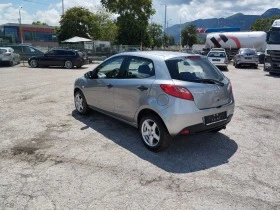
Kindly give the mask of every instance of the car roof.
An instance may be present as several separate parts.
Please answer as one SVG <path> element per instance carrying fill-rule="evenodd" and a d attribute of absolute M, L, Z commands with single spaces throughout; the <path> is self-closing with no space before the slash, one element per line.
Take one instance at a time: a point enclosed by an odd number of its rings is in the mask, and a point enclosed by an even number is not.
<path fill-rule="evenodd" d="M 171 51 L 138 51 L 136 52 L 125 52 L 117 54 L 118 55 L 122 55 L 139 56 L 149 58 L 153 57 L 156 58 L 164 59 L 165 60 L 173 58 L 180 57 L 193 56 L 193 54 L 179 52 Z M 200 55 L 196 55 L 201 57 L 203 57 Z"/>

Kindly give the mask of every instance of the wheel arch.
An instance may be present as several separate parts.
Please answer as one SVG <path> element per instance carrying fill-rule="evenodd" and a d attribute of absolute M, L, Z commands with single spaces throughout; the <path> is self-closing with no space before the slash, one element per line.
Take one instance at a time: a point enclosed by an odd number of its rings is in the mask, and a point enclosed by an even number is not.
<path fill-rule="evenodd" d="M 145 108 L 143 109 L 138 113 L 137 118 L 137 126 L 139 129 L 139 125 L 142 118 L 143 117 L 147 115 L 154 115 L 158 117 L 161 121 L 168 132 L 169 132 L 169 131 L 166 126 L 162 118 L 157 112 L 153 110 L 148 108 Z"/>

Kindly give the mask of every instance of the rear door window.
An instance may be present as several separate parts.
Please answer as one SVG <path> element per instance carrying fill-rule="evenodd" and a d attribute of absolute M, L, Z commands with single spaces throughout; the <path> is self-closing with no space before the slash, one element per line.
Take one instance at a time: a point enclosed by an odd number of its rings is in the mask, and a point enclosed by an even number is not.
<path fill-rule="evenodd" d="M 155 75 L 154 66 L 152 60 L 144 58 L 138 57 L 131 57 L 129 60 L 128 65 L 127 72 L 124 73 L 124 78 L 136 78 L 140 79 L 150 77 Z"/>
<path fill-rule="evenodd" d="M 185 81 L 190 81 L 202 79 L 214 79 L 220 81 L 224 80 L 224 75 L 214 66 L 207 59 L 200 57 L 196 57 L 192 58 L 178 58 L 174 59 L 166 60 L 166 64 L 167 66 L 172 79 L 180 80 Z"/>

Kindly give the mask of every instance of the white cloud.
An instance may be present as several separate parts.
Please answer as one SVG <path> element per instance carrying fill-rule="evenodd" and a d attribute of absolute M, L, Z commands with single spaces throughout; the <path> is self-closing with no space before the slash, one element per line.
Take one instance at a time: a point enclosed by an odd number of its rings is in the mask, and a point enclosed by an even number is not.
<path fill-rule="evenodd" d="M 228 0 L 203 0 L 205 1 L 198 0 L 192 0 L 187 4 L 175 5 L 167 4 L 167 20 L 172 19 L 171 24 L 178 24 L 181 18 L 183 24 L 184 23 L 198 19 L 216 18 L 227 17 L 240 12 L 247 15 L 260 15 L 264 13 L 268 9 L 273 8 L 280 8 L 280 0 L 261 1 L 263 0 L 238 0 L 234 1 Z M 157 12 L 153 17 L 153 21 L 163 24 L 165 12 L 164 11 L 164 6 L 159 3 L 159 2 L 154 0 L 154 7 Z"/>
<path fill-rule="evenodd" d="M 164 24 L 164 6 L 159 2 L 171 2 L 174 4 L 167 4 L 167 18 L 169 26 L 180 23 L 180 18 L 183 23 L 199 19 L 216 18 L 227 17 L 239 12 L 246 14 L 256 15 L 260 15 L 272 7 L 280 8 L 280 0 L 274 0 L 267 1 L 257 0 L 238 0 L 234 1 L 230 0 L 179 0 L 175 1 L 153 0 L 153 6 L 156 12 L 152 19 L 155 23 Z M 43 8 L 32 13 L 27 13 L 27 8 L 23 8 L 21 11 L 22 15 L 22 23 L 30 24 L 34 21 L 41 21 L 54 26 L 59 24 L 60 17 L 62 13 L 62 8 L 61 1 L 57 1 L 60 3 L 55 4 L 45 5 L 45 9 Z M 7 3 L 5 4 L 0 4 L 0 24 L 11 22 L 18 23 L 18 8 L 12 3 Z M 100 4 L 100 0 L 83 1 L 79 0 L 64 0 L 65 11 L 70 8 L 76 6 L 81 6 L 87 8 L 91 11 L 96 11 Z"/>
<path fill-rule="evenodd" d="M 12 7 L 12 3 L 9 3 L 5 4 L 0 4 L 0 12 L 2 12 L 5 8 L 10 7 Z"/>

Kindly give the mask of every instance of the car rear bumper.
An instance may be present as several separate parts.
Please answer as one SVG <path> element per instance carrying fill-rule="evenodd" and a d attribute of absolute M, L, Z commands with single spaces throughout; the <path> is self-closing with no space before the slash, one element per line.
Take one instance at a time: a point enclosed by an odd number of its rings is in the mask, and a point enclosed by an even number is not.
<path fill-rule="evenodd" d="M 180 134 L 183 130 L 187 128 L 191 128 L 190 132 L 193 133 L 207 131 L 220 128 L 224 126 L 229 123 L 233 115 L 234 111 L 234 107 L 235 105 L 233 97 L 231 103 L 229 103 L 220 107 L 201 110 L 198 109 L 195 104 L 191 102 L 187 102 L 183 107 L 187 107 L 185 108 L 178 109 L 177 105 L 170 107 L 166 110 L 162 110 L 161 115 L 164 122 L 171 136 L 176 136 Z M 206 116 L 217 114 L 222 112 L 226 112 L 227 118 L 223 121 L 206 125 L 204 120 Z"/>
<path fill-rule="evenodd" d="M 189 131 L 189 134 L 194 134 L 198 133 L 207 132 L 211 131 L 225 128 L 226 126 L 231 120 L 233 116 L 234 115 L 229 115 L 226 120 L 222 121 L 223 122 L 218 122 L 214 124 L 209 125 L 205 125 L 204 123 L 197 124 L 192 126 L 186 127 L 183 129 L 182 130 L 179 134 L 184 131 L 187 130 Z"/>
<path fill-rule="evenodd" d="M 236 64 L 240 65 L 241 64 L 246 64 L 251 65 L 252 64 L 256 65 L 260 62 L 252 60 L 251 60 L 239 60 L 241 61 L 236 61 Z"/>

